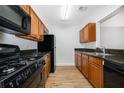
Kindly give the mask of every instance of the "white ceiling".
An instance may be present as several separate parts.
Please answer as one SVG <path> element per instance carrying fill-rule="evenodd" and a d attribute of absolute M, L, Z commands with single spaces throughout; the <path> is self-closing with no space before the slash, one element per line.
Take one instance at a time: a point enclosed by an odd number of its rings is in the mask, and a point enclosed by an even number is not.
<path fill-rule="evenodd" d="M 64 20 L 64 21 L 61 19 L 62 7 L 61 5 L 34 5 L 32 6 L 33 8 L 41 19 L 45 24 L 47 26 L 57 26 L 66 27 L 80 25 L 89 17 L 95 12 L 93 11 L 96 11 L 102 8 L 103 7 L 105 6 L 103 5 L 90 5 L 84 6 L 88 8 L 87 9 L 86 11 L 79 11 L 79 7 L 82 5 L 73 5 L 72 7 L 70 16 L 68 20 Z"/>

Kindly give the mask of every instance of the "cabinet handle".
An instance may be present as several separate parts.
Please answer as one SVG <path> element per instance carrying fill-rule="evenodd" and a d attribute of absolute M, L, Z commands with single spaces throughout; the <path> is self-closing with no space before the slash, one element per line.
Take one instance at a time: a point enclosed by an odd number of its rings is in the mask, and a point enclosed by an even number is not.
<path fill-rule="evenodd" d="M 103 66 L 104 65 L 104 61 L 102 61 Z"/>

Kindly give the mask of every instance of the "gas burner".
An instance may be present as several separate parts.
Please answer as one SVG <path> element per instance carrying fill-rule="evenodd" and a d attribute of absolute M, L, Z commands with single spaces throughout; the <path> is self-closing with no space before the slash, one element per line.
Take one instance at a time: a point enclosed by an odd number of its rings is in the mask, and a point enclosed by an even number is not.
<path fill-rule="evenodd" d="M 31 58 L 29 58 L 29 61 L 33 61 L 37 59 L 34 57 Z"/>
<path fill-rule="evenodd" d="M 2 72 L 8 74 L 9 74 L 15 71 L 16 70 L 15 67 L 6 67 L 5 70 L 4 68 Z"/>
<path fill-rule="evenodd" d="M 9 65 L 10 67 L 14 67 L 14 68 L 18 69 L 26 65 L 26 62 L 22 62 L 20 63 L 14 63 Z"/>

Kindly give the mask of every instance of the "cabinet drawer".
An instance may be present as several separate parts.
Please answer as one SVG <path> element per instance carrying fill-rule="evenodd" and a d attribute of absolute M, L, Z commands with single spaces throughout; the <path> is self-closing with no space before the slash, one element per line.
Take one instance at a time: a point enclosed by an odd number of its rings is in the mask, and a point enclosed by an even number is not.
<path fill-rule="evenodd" d="M 83 54 L 82 53 L 82 57 L 83 59 L 87 59 L 88 61 L 88 56 Z"/>
<path fill-rule="evenodd" d="M 81 56 L 81 53 L 79 52 L 76 54 L 79 56 Z"/>
<path fill-rule="evenodd" d="M 102 63 L 102 59 L 101 59 L 94 57 L 89 56 L 89 62 L 92 62 L 96 64 L 97 65 L 102 66 L 103 64 Z"/>

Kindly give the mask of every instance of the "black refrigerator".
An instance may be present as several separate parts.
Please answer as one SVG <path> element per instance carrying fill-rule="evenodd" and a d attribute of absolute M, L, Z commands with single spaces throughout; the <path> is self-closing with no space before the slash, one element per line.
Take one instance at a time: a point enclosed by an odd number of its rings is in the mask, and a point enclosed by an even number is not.
<path fill-rule="evenodd" d="M 55 36 L 53 35 L 44 35 L 44 41 L 38 42 L 38 52 L 44 52 L 51 51 L 51 71 L 49 72 L 54 73 L 55 72 L 56 66 L 56 58 L 54 57 L 56 57 L 55 53 L 56 55 L 55 51 L 56 53 L 55 49 L 56 51 L 55 40 Z"/>

